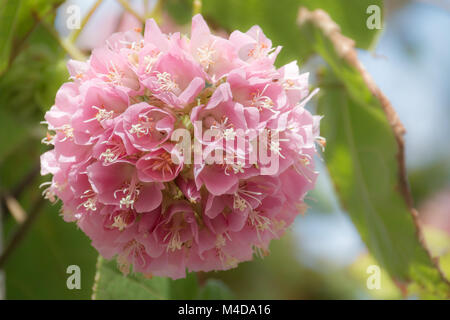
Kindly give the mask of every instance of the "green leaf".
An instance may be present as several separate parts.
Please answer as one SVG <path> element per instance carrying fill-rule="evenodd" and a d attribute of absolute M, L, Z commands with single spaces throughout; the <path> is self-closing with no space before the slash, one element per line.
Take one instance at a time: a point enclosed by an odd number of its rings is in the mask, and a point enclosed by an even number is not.
<path fill-rule="evenodd" d="M 365 253 L 358 256 L 354 262 L 349 266 L 349 273 L 359 281 L 362 285 L 360 290 L 364 292 L 369 297 L 373 299 L 382 299 L 384 300 L 401 299 L 402 297 L 401 291 L 392 280 L 389 276 L 385 276 L 387 272 L 385 269 L 380 269 L 380 288 L 376 290 L 369 289 L 367 285 L 368 276 L 371 275 L 367 273 L 368 268 L 373 265 L 377 265 L 377 261 L 369 253 Z"/>
<path fill-rule="evenodd" d="M 97 272 L 95 277 L 95 281 L 92 299 L 109 300 L 124 299 L 143 300 L 152 299 L 161 300 L 169 298 L 169 283 L 167 278 L 155 277 L 148 279 L 140 274 L 136 274 L 125 276 L 117 269 L 116 264 L 114 260 L 108 261 L 99 256 L 97 264 Z"/>
<path fill-rule="evenodd" d="M 0 166 L 4 159 L 19 145 L 24 141 L 27 137 L 28 132 L 24 126 L 13 117 L 5 110 L 1 106 L 0 111 Z"/>
<path fill-rule="evenodd" d="M 17 28 L 15 33 L 15 37 L 19 39 L 23 39 L 37 24 L 39 20 L 43 19 L 49 22 L 53 21 L 55 16 L 57 7 L 62 4 L 66 0 L 18 0 L 21 4 L 20 10 L 19 12 Z M 7 0 L 5 1 L 12 2 Z"/>
<path fill-rule="evenodd" d="M 215 279 L 209 279 L 206 283 L 205 285 L 200 292 L 197 299 L 204 300 L 225 300 L 234 299 L 234 295 L 233 294 L 230 290 L 222 281 Z"/>
<path fill-rule="evenodd" d="M 354 40 L 357 48 L 366 49 L 370 49 L 380 33 L 380 30 L 374 29 L 368 29 L 367 24 L 367 19 L 369 18 L 369 14 L 367 14 L 367 8 L 372 5 L 377 5 L 382 13 L 383 5 L 383 0 L 345 0 L 341 1 L 331 0 L 301 0 L 301 5 L 311 10 L 321 9 L 326 11 L 335 22 L 340 26 L 343 35 L 348 37 Z"/>
<path fill-rule="evenodd" d="M 40 20 L 44 20 L 52 24 L 56 13 L 56 8 L 65 1 L 63 0 L 19 0 L 15 1 L 7 0 L 0 0 L 0 75 L 2 75 L 8 67 L 13 57 L 17 55 L 19 50 L 24 45 L 25 41 L 35 28 Z"/>
<path fill-rule="evenodd" d="M 198 285 L 198 281 L 195 273 L 188 273 L 185 279 L 181 279 L 175 280 L 170 281 L 170 298 L 173 299 L 187 299 L 185 300 L 197 299 L 200 293 L 200 289 Z"/>
<path fill-rule="evenodd" d="M 74 225 L 64 222 L 58 213 L 59 206 L 46 203 L 36 220 L 22 241 L 8 259 L 5 266 L 6 280 L 6 299 L 90 299 L 95 272 L 96 251 L 91 247 L 89 239 Z M 76 289 L 68 290 L 67 285 L 67 279 L 71 274 L 66 273 L 69 265 L 76 265 L 80 267 L 81 273 L 81 290 Z M 5 223 L 6 233 L 5 244 L 17 227 L 12 218 Z M 37 185 L 23 197 L 32 200 L 41 196 L 37 191 Z M 29 212 L 30 208 L 22 201 L 25 210 Z"/>
<path fill-rule="evenodd" d="M 67 80 L 68 74 L 64 59 L 64 53 L 55 40 L 43 27 L 39 26 L 30 34 L 26 47 L 18 55 L 5 74 L 0 79 L 0 171 L 3 171 L 3 165 L 15 151 L 23 150 L 25 142 L 38 145 L 40 140 L 45 134 L 44 127 L 39 124 L 43 117 L 43 113 L 49 109 L 54 102 L 56 92 L 62 83 Z"/>
<path fill-rule="evenodd" d="M 389 273 L 397 283 L 407 284 L 413 280 L 427 297 L 446 298 L 450 293 L 450 288 L 431 259 L 429 254 L 417 236 L 419 230 L 415 216 L 415 211 L 410 207 L 412 203 L 407 184 L 403 156 L 403 128 L 390 104 L 358 62 L 356 53 L 351 40 L 341 35 L 339 28 L 326 14 L 304 10 L 299 15 L 300 28 L 319 54 L 323 57 L 330 67 L 321 77 L 322 94 L 319 99 L 319 112 L 324 115 L 321 125 L 322 134 L 327 138 L 327 149 L 324 155 L 326 163 L 342 204 L 349 214 L 367 246 L 376 259 Z"/>
<path fill-rule="evenodd" d="M 18 14 L 21 3 L 21 1 L 16 1 L 0 0 L 0 76 L 4 70 L 5 70 L 9 63 L 11 49 L 12 47 L 13 34 L 16 26 Z"/>
<path fill-rule="evenodd" d="M 229 32 L 237 29 L 244 32 L 254 25 L 259 25 L 275 46 L 282 45 L 283 49 L 276 62 L 280 65 L 299 58 L 304 59 L 312 52 L 310 43 L 303 40 L 302 36 L 295 23 L 300 6 L 305 6 L 309 8 L 321 8 L 329 12 L 343 28 L 344 34 L 355 39 L 358 47 L 367 49 L 375 40 L 379 30 L 369 30 L 366 26 L 367 15 L 366 10 L 369 5 L 377 5 L 382 8 L 382 0 L 347 0 L 343 1 L 331 0 L 224 0 L 208 0 L 203 2 L 202 14 L 212 27 L 222 28 Z M 191 8 L 192 0 L 166 0 L 166 9 L 178 23 L 188 23 L 191 17 Z"/>
<path fill-rule="evenodd" d="M 31 126 L 37 126 L 43 117 L 43 112 L 47 111 L 54 102 L 57 89 L 68 79 L 68 73 L 65 64 L 64 53 L 55 39 L 49 34 L 45 28 L 38 26 L 28 38 L 27 46 L 18 55 L 6 73 L 0 77 L 0 104 L 5 112 L 9 112 L 16 120 Z"/>
<path fill-rule="evenodd" d="M 199 287 L 196 275 L 195 273 L 188 273 L 185 279 L 172 280 L 168 278 L 158 277 L 147 278 L 138 273 L 125 276 L 118 270 L 115 260 L 108 261 L 100 257 L 98 257 L 97 270 L 93 291 L 93 299 L 117 299 L 150 300 L 181 299 L 185 300 L 198 299 L 230 299 L 234 296 L 221 280 L 212 279 L 208 279 L 204 287 Z"/>

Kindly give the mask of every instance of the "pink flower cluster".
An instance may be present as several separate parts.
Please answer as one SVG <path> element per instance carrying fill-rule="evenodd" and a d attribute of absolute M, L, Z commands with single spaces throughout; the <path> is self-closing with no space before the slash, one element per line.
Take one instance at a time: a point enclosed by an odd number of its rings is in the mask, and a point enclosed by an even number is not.
<path fill-rule="evenodd" d="M 320 117 L 311 115 L 304 107 L 309 98 L 308 74 L 300 74 L 295 61 L 277 69 L 273 63 L 281 48 L 275 47 L 257 25 L 245 33 L 235 31 L 227 39 L 213 35 L 201 15 L 193 17 L 191 39 L 179 33 L 164 35 L 153 20 L 146 21 L 144 36 L 136 30 L 112 35 L 103 48 L 94 49 L 88 62 L 68 61 L 68 67 L 72 81 L 62 85 L 56 96 L 55 104 L 45 115 L 49 133 L 42 141 L 55 147 L 41 156 L 42 174 L 53 174 L 43 195 L 54 202 L 59 198 L 62 202 L 62 213 L 65 221 L 74 221 L 92 240 L 93 246 L 107 259 L 116 257 L 121 270 L 127 274 L 132 266 L 134 272 L 174 278 L 184 277 L 186 271 L 226 270 L 252 258 L 253 253 L 266 254 L 271 240 L 280 237 L 298 214 L 305 211 L 304 196 L 314 185 L 317 173 L 313 170 L 316 142 L 324 143 L 318 132 Z M 248 163 L 252 141 L 261 130 L 272 130 L 280 138 L 267 140 L 269 151 L 279 157 L 279 164 L 273 174 L 263 175 L 261 169 L 266 163 Z M 186 154 L 179 152 L 171 133 L 180 128 L 188 131 L 203 150 L 201 163 L 185 163 Z M 206 162 L 219 151 L 237 161 L 230 163 Z M 213 128 L 220 133 L 212 140 L 205 139 L 200 132 Z M 233 144 L 239 138 L 238 129 L 247 134 L 247 146 Z"/>

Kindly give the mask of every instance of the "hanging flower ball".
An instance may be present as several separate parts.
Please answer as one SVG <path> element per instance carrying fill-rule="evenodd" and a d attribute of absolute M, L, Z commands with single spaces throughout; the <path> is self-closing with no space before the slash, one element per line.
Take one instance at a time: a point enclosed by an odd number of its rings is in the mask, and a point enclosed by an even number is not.
<path fill-rule="evenodd" d="M 131 270 L 151 275 L 181 278 L 189 271 L 225 270 L 252 259 L 254 253 L 266 255 L 271 240 L 282 235 L 298 214 L 305 211 L 304 197 L 314 186 L 317 174 L 313 162 L 317 144 L 324 145 L 324 140 L 319 135 L 319 117 L 311 115 L 304 107 L 311 96 L 308 89 L 308 74 L 301 74 L 295 61 L 277 69 L 273 64 L 282 47 L 274 47 L 257 25 L 245 33 L 234 31 L 227 39 L 212 34 L 200 14 L 192 19 L 191 37 L 176 33 L 168 35 L 161 32 L 154 20 L 147 20 L 144 35 L 136 31 L 113 34 L 103 47 L 95 49 L 87 62 L 69 60 L 68 67 L 72 81 L 62 85 L 56 96 L 55 103 L 45 116 L 48 132 L 43 142 L 55 147 L 41 156 L 42 175 L 52 174 L 43 195 L 51 201 L 61 200 L 64 220 L 75 222 L 90 238 L 94 246 L 105 259 L 116 258 L 121 270 L 126 274 Z"/>

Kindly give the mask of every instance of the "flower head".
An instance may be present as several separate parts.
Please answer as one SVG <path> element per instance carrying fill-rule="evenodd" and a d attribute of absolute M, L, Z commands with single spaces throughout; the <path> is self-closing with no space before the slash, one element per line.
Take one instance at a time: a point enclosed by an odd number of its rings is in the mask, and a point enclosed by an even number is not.
<path fill-rule="evenodd" d="M 305 211 L 304 196 L 315 185 L 314 156 L 325 141 L 319 135 L 319 117 L 311 115 L 304 107 L 310 97 L 307 74 L 301 74 L 295 61 L 278 69 L 273 65 L 281 47 L 273 47 L 260 28 L 255 26 L 245 33 L 235 31 L 227 38 L 213 35 L 201 15 L 193 17 L 190 39 L 177 33 L 169 35 L 163 34 L 153 20 L 147 20 L 144 36 L 134 31 L 113 35 L 104 47 L 95 49 L 87 62 L 69 61 L 68 66 L 72 81 L 61 85 L 54 104 L 45 117 L 49 132 L 43 142 L 55 147 L 41 156 L 42 174 L 52 174 L 52 179 L 42 194 L 51 201 L 61 200 L 64 220 L 75 222 L 92 240 L 93 246 L 106 258 L 116 257 L 121 270 L 126 274 L 132 267 L 135 272 L 175 278 L 184 277 L 186 271 L 224 270 L 235 267 L 240 262 L 252 259 L 253 253 L 266 253 L 271 240 L 280 237 L 299 213 Z"/>

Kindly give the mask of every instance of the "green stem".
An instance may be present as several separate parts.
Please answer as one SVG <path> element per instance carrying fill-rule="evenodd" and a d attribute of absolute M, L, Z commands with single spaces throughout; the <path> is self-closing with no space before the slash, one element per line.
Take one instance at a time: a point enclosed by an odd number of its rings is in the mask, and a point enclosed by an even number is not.
<path fill-rule="evenodd" d="M 192 15 L 195 16 L 196 14 L 200 14 L 202 9 L 202 0 L 193 0 L 193 10 Z"/>
<path fill-rule="evenodd" d="M 99 6 L 103 0 L 97 0 L 96 2 L 90 9 L 86 15 L 82 20 L 81 23 L 80 28 L 76 29 L 70 34 L 68 38 L 71 43 L 75 43 L 76 40 L 93 14 Z"/>

